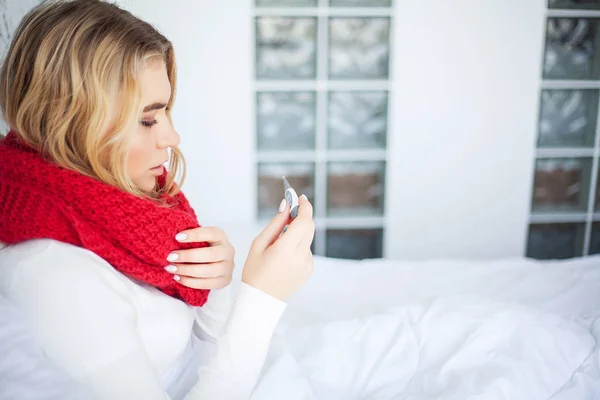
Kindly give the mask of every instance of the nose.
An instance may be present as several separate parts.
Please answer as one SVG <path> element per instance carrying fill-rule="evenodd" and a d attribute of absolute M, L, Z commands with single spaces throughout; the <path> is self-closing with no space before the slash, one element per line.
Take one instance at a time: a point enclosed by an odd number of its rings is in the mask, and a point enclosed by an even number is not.
<path fill-rule="evenodd" d="M 163 149 L 171 147 L 177 147 L 180 142 L 180 137 L 171 124 L 172 123 L 166 123 L 164 129 L 160 130 L 158 137 L 157 144 L 160 149 Z"/>

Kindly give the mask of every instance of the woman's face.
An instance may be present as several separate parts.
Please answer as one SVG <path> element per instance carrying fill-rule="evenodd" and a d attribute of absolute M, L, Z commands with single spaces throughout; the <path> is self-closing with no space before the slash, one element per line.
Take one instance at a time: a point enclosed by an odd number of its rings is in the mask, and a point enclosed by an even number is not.
<path fill-rule="evenodd" d="M 179 136 L 173 127 L 166 114 L 166 108 L 171 96 L 171 88 L 165 64 L 161 61 L 154 61 L 148 63 L 140 75 L 139 80 L 142 91 L 142 102 L 143 108 L 139 117 L 139 123 L 131 141 L 128 151 L 128 160 L 126 168 L 129 176 L 139 189 L 149 192 L 154 189 L 157 177 L 163 173 L 164 169 L 163 164 L 168 161 L 168 148 L 179 146 Z"/>

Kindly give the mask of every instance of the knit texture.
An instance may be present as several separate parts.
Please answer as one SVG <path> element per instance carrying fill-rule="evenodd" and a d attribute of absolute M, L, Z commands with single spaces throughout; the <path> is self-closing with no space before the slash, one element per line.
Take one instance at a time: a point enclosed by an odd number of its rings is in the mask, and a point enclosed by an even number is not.
<path fill-rule="evenodd" d="M 21 142 L 12 130 L 0 144 L 0 241 L 10 245 L 32 239 L 47 238 L 81 247 L 93 252 L 105 260 L 117 270 L 130 278 L 150 284 L 170 296 L 180 299 L 193 306 L 202 306 L 206 301 L 210 291 L 188 288 L 175 281 L 172 274 L 165 271 L 168 254 L 174 250 L 202 247 L 207 247 L 207 242 L 182 244 L 175 240 L 175 235 L 183 230 L 199 227 L 196 215 L 182 192 L 172 196 L 162 195 L 169 207 L 147 199 L 140 198 L 97 180 L 58 166 L 46 160 L 37 152 Z M 164 187 L 166 174 L 157 179 L 159 187 Z M 48 260 L 50 269 L 52 263 L 61 260 Z"/>

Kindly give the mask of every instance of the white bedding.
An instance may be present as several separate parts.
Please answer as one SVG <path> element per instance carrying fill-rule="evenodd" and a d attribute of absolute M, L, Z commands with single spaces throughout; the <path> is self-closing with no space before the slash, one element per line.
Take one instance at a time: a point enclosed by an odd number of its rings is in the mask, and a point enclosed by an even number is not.
<path fill-rule="evenodd" d="M 431 400 L 496 399 L 519 400 L 600 400 L 600 256 L 566 261 L 543 262 L 521 259 L 469 262 L 451 261 L 401 262 L 380 260 L 352 261 L 315 257 L 315 273 L 311 280 L 293 297 L 273 339 L 267 362 L 252 400 L 355 400 Z M 237 251 L 238 277 L 254 231 L 228 231 Z M 40 373 L 35 379 L 48 377 Z"/>
<path fill-rule="evenodd" d="M 544 262 L 522 259 L 469 262 L 450 261 L 404 262 L 377 260 L 358 261 L 336 260 L 316 257 L 316 270 L 312 279 L 292 300 L 274 340 L 268 362 L 253 399 L 411 399 L 418 400 L 441 399 L 544 399 L 561 400 L 600 399 L 600 349 L 597 345 L 600 333 L 600 257 L 564 261 Z M 242 259 L 246 252 L 245 242 L 240 244 Z"/>

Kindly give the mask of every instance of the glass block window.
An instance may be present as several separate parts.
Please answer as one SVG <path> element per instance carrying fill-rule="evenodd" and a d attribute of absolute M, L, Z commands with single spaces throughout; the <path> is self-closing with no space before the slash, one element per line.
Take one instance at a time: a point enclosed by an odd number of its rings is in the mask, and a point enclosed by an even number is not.
<path fill-rule="evenodd" d="M 329 79 L 384 79 L 388 77 L 389 61 L 389 34 L 390 22 L 389 18 L 340 17 L 330 17 L 329 22 L 329 47 L 328 51 Z"/>
<path fill-rule="evenodd" d="M 388 128 L 389 77 L 391 52 L 390 41 L 392 26 L 392 0 L 255 0 L 254 11 L 255 52 L 254 58 L 257 177 L 257 220 L 271 219 L 284 195 L 281 176 L 286 176 L 299 195 L 305 193 L 313 203 L 317 228 L 313 249 L 315 254 L 338 258 L 358 259 L 382 257 L 385 231 L 386 155 Z"/>
<path fill-rule="evenodd" d="M 387 121 L 388 95 L 386 91 L 365 92 L 349 91 L 331 91 L 328 98 L 327 143 L 329 149 L 385 149 L 387 136 Z"/>
<path fill-rule="evenodd" d="M 600 188 L 598 184 L 600 147 L 598 121 L 600 85 L 600 17 L 595 10 L 600 9 L 600 0 L 548 0 L 548 15 L 546 23 L 544 55 L 541 68 L 540 108 L 537 130 L 537 149 L 533 177 L 533 191 L 531 197 L 531 213 L 526 253 L 528 257 L 539 259 L 563 259 L 600 253 Z"/>
<path fill-rule="evenodd" d="M 316 69 L 316 40 L 317 18 L 295 17 L 257 17 L 256 22 L 256 78 L 268 80 L 285 79 L 309 79 L 315 77 Z"/>
<path fill-rule="evenodd" d="M 594 10 L 600 9 L 600 0 L 549 0 L 549 9 L 567 9 L 584 10 L 588 9 L 590 10 Z"/>
<path fill-rule="evenodd" d="M 543 73 L 543 79 L 562 79 L 577 80 L 598 79 L 600 73 L 597 46 L 598 19 L 594 18 L 549 17 L 547 21 Z"/>
<path fill-rule="evenodd" d="M 305 92 L 301 91 L 291 92 L 265 92 L 257 94 L 257 143 L 258 149 L 265 150 L 310 150 L 315 148 L 315 118 L 316 96 L 314 92 Z"/>
<path fill-rule="evenodd" d="M 332 229 L 327 231 L 327 243 L 326 256 L 335 258 L 358 259 L 370 258 L 374 254 L 380 254 L 382 251 L 382 229 Z"/>
<path fill-rule="evenodd" d="M 587 89 L 544 89 L 541 94 L 541 105 L 538 132 L 538 146 L 542 148 L 561 147 L 575 147 L 592 148 L 594 143 L 598 105 L 598 91 Z"/>
<path fill-rule="evenodd" d="M 583 253 L 583 249 L 585 230 L 585 223 L 545 223 L 543 224 L 531 224 L 529 234 L 529 247 L 527 253 L 528 257 L 539 259 L 566 259 L 581 256 Z"/>

